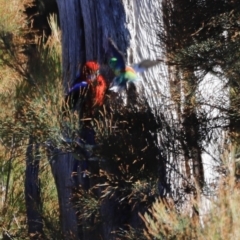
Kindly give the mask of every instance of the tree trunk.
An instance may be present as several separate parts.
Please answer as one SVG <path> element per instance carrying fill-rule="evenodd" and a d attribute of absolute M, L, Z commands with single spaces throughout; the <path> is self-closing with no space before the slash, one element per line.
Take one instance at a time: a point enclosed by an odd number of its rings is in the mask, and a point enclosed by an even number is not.
<path fill-rule="evenodd" d="M 39 173 L 39 163 L 40 159 L 39 152 L 39 147 L 36 143 L 35 145 L 32 137 L 30 137 L 27 149 L 26 156 L 26 161 L 25 184 L 25 189 L 26 209 L 27 213 L 28 231 L 31 240 L 32 239 L 41 239 L 42 236 L 43 238 L 43 223 L 41 215 L 41 208 L 42 206 L 40 194 L 40 181 L 38 177 Z"/>
<path fill-rule="evenodd" d="M 185 154 L 186 158 L 184 159 L 189 162 L 191 158 L 193 175 L 197 189 L 201 191 L 204 185 L 204 173 L 202 159 L 201 143 L 200 128 L 200 123 L 198 119 L 197 113 L 196 98 L 196 90 L 198 85 L 196 75 L 195 77 L 193 68 L 188 70 L 183 71 L 183 78 L 182 80 L 183 84 L 184 101 L 183 106 L 182 121 L 184 132 L 186 144 L 185 148 L 187 151 Z"/>
<path fill-rule="evenodd" d="M 157 53 L 153 49 L 156 39 L 155 32 L 153 25 L 155 12 L 159 10 L 160 3 L 153 0 L 126 1 L 118 0 L 103 0 L 99 1 L 89 0 L 57 0 L 60 20 L 60 25 L 62 32 L 63 66 L 63 82 L 66 90 L 78 72 L 79 63 L 80 64 L 87 60 L 96 60 L 102 64 L 106 64 L 108 57 L 108 38 L 111 37 L 116 43 L 120 50 L 127 54 L 128 65 L 146 58 L 156 58 Z M 52 169 L 54 174 L 59 196 L 62 226 L 65 234 L 70 231 L 76 233 L 76 218 L 74 215 L 74 211 L 68 201 L 71 195 L 71 190 L 69 190 L 70 182 L 70 177 L 73 166 L 71 155 L 59 155 L 52 165 Z M 116 221 L 116 216 L 111 212 L 112 206 L 110 200 L 105 200 L 101 208 L 102 214 L 107 216 L 108 220 L 104 224 L 102 233 L 104 239 L 117 239 L 111 232 L 117 228 L 113 223 L 114 217 Z M 158 77 L 158 73 L 151 70 L 142 76 L 147 82 L 155 81 Z M 159 185 L 162 192 L 166 192 L 161 187 L 166 185 L 165 180 L 162 175 L 159 179 Z M 156 106 L 160 100 L 155 96 L 151 96 L 151 104 Z M 164 164 L 159 169 L 159 173 L 165 173 Z M 83 239 L 90 239 L 89 236 L 83 236 Z M 152 14 L 150 19 L 148 13 Z"/>
<path fill-rule="evenodd" d="M 73 178 L 74 160 L 71 154 L 62 153 L 56 149 L 52 154 L 53 154 L 50 160 L 51 167 L 57 189 L 58 195 L 60 214 L 60 218 L 62 233 L 64 238 L 69 240 L 74 239 L 78 239 L 78 231 L 77 216 L 76 211 L 71 200 L 73 196 L 73 191 L 75 184 Z"/>

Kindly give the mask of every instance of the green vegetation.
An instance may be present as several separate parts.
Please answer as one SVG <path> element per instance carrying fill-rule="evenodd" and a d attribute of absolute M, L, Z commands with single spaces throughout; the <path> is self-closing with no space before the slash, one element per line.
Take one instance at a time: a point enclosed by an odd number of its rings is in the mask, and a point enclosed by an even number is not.
<path fill-rule="evenodd" d="M 59 121 L 58 117 L 60 112 L 61 86 L 60 82 L 61 72 L 61 50 L 58 30 L 54 28 L 55 21 L 51 15 L 49 20 L 52 24 L 53 34 L 44 45 L 41 39 L 34 39 L 28 34 L 32 32 L 28 25 L 27 17 L 24 12 L 27 7 L 33 6 L 32 1 L 14 1 L 9 8 L 9 2 L 4 0 L 0 2 L 0 11 L 3 16 L 0 21 L 0 43 L 1 47 L 0 56 L 0 79 L 1 119 L 0 118 L 1 157 L 0 166 L 1 172 L 0 176 L 1 188 L 0 196 L 1 200 L 0 210 L 1 214 L 0 226 L 3 239 L 27 239 L 28 237 L 26 214 L 25 191 L 24 187 L 26 163 L 25 162 L 28 140 L 30 135 L 34 137 L 38 143 L 44 143 L 49 136 L 57 138 L 56 136 L 60 130 Z M 57 193 L 45 150 L 42 148 L 40 152 L 41 159 L 40 164 L 40 171 L 39 175 L 40 179 L 42 205 L 40 210 L 42 218 L 44 219 L 44 230 L 46 235 L 46 239 L 60 239 L 59 211 Z"/>
<path fill-rule="evenodd" d="M 110 235 L 118 239 L 239 239 L 239 173 L 238 159 L 239 147 L 239 51 L 240 47 L 239 20 L 239 4 L 232 2 L 227 4 L 222 0 L 217 12 L 209 11 L 215 1 L 208 1 L 200 3 L 173 0 L 163 4 L 164 20 L 159 26 L 158 35 L 166 50 L 167 61 L 169 69 L 171 100 L 177 113 L 176 119 L 169 113 L 170 119 L 158 109 L 151 108 L 143 97 L 125 106 L 107 96 L 104 106 L 96 110 L 89 124 L 95 130 L 98 144 L 91 152 L 98 160 L 89 164 L 89 187 L 64 185 L 65 189 L 72 193 L 71 198 L 66 200 L 74 206 L 74 213 L 77 217 L 77 231 L 82 239 L 106 239 Z M 64 236 L 61 196 L 63 190 L 59 188 L 59 179 L 54 172 L 53 162 L 61 161 L 55 157 L 69 152 L 81 159 L 77 144 L 74 140 L 78 139 L 83 120 L 78 111 L 70 111 L 64 102 L 62 76 L 62 57 L 61 36 L 56 14 L 47 15 L 51 34 L 46 36 L 31 28 L 31 21 L 27 16 L 25 10 L 37 3 L 38 11 L 42 13 L 47 10 L 44 1 L 30 1 L 15 0 L 11 6 L 4 0 L 0 0 L 0 43 L 0 218 L 0 229 L 3 239 L 64 239 L 77 237 Z M 214 117 L 202 107 L 206 105 L 197 99 L 199 85 L 208 72 L 226 81 L 226 86 L 229 90 L 229 109 L 220 109 L 220 116 Z M 205 181 L 202 157 L 207 145 L 215 140 L 214 133 L 215 129 L 225 130 L 226 136 L 217 156 L 219 180 L 211 186 L 214 191 L 211 195 L 206 194 L 209 186 Z M 32 210 L 40 219 L 37 226 L 30 221 Z M 174 185 L 176 181 L 181 182 L 181 187 Z M 193 20 L 195 24 L 189 23 L 189 15 Z M 180 164 L 185 169 L 179 173 Z M 40 230 L 28 230 L 38 226 Z M 59 176 L 63 178 L 74 178 L 71 176 Z M 29 195 L 32 205 L 27 203 Z M 212 111 L 220 106 L 212 106 Z M 86 181 L 78 179 L 80 183 Z M 30 196 L 29 189 L 33 191 Z"/>

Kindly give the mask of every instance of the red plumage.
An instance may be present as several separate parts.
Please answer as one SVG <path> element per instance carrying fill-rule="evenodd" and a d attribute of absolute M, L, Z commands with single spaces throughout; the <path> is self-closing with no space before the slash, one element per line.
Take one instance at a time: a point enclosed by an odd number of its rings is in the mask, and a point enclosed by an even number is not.
<path fill-rule="evenodd" d="M 104 105 L 103 104 L 105 95 L 107 87 L 107 85 L 106 81 L 103 77 L 102 75 L 98 75 L 95 81 L 96 81 L 96 84 L 91 84 L 90 87 L 92 93 L 93 101 L 93 106 L 97 105 L 98 106 Z"/>
<path fill-rule="evenodd" d="M 100 66 L 99 65 L 96 61 L 88 61 L 83 67 L 82 75 L 85 80 L 89 84 L 87 100 L 87 104 L 88 108 L 92 108 L 96 106 L 100 106 L 103 105 L 105 95 L 107 88 L 107 83 L 103 76 L 99 73 Z"/>
<path fill-rule="evenodd" d="M 87 63 L 86 61 L 85 67 L 93 71 L 98 71 L 100 68 L 99 64 L 97 62 L 93 61 L 88 61 Z"/>

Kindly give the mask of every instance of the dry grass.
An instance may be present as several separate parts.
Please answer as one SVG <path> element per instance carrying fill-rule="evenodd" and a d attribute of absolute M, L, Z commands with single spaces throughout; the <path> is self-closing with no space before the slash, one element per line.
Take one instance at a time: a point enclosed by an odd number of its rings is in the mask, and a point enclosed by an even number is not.
<path fill-rule="evenodd" d="M 32 44 L 35 39 L 28 39 L 27 34 L 31 31 L 27 28 L 28 24 L 24 11 L 26 6 L 30 6 L 33 1 L 27 0 L 13 0 L 10 5 L 7 0 L 0 0 L 0 12 L 1 16 L 0 23 L 0 104 L 1 108 L 0 113 L 0 138 L 1 142 L 0 149 L 0 211 L 1 215 L 0 219 L 1 233 L 10 239 L 27 239 L 26 211 L 24 190 L 25 162 L 25 158 L 28 136 L 34 133 L 39 142 L 44 141 L 50 138 L 59 138 L 58 134 L 62 128 L 61 123 L 62 92 L 61 77 L 61 52 L 60 33 L 58 28 L 45 46 L 40 44 L 33 55 L 34 59 L 30 59 L 25 55 L 23 50 L 29 49 L 29 42 Z M 44 223 L 44 230 L 46 235 L 46 239 L 60 239 L 59 222 L 59 211 L 57 193 L 47 157 L 42 150 L 40 166 L 41 196 L 43 204 L 41 212 Z M 49 20 L 54 27 L 54 19 L 52 16 Z"/>
<path fill-rule="evenodd" d="M 25 229 L 26 229 L 25 205 L 24 186 L 24 177 L 25 163 L 21 157 L 23 153 L 21 149 L 1 147 L 0 164 L 1 173 L 0 175 L 1 191 L 0 195 L 1 203 L 0 205 L 1 219 L 0 223 L 2 232 L 11 236 L 24 236 L 26 233 Z"/>
<path fill-rule="evenodd" d="M 0 33 L 10 33 L 13 35 L 20 35 L 23 30 L 24 29 L 25 29 L 27 23 L 26 18 L 26 16 L 22 13 L 24 12 L 26 7 L 31 5 L 33 4 L 33 0 L 11 0 L 11 3 L 5 0 L 0 0 L 0 13 L 1 17 L 0 22 Z"/>
<path fill-rule="evenodd" d="M 211 203 L 210 206 L 203 205 L 207 202 L 202 201 L 201 206 L 204 211 L 200 211 L 200 215 L 193 214 L 185 210 L 177 209 L 174 203 L 171 199 L 167 199 L 163 200 L 159 199 L 155 201 L 150 209 L 144 214 L 140 216 L 145 224 L 145 229 L 144 234 L 147 239 L 172 239 L 197 239 L 202 240 L 209 239 L 213 240 L 222 239 L 240 239 L 240 234 L 239 229 L 240 225 L 239 221 L 240 213 L 239 209 L 240 193 L 239 183 L 235 177 L 234 164 L 235 160 L 234 155 L 234 149 L 230 143 L 230 146 L 226 148 L 221 157 L 223 165 L 222 167 L 226 170 L 227 174 L 221 176 L 215 194 L 209 199 Z M 189 209 L 196 205 L 200 206 L 199 203 L 193 201 L 188 203 L 189 205 Z"/>

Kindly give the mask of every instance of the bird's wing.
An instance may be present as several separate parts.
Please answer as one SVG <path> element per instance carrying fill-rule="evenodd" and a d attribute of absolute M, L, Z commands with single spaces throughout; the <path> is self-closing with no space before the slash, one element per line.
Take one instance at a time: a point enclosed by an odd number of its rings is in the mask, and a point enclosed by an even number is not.
<path fill-rule="evenodd" d="M 82 88 L 87 87 L 88 83 L 84 81 L 81 82 L 76 84 L 70 89 L 68 94 L 70 94 L 76 91 L 79 91 L 81 87 Z"/>
<path fill-rule="evenodd" d="M 125 62 L 125 58 L 124 53 L 119 50 L 114 41 L 110 38 L 108 39 L 109 41 L 110 49 L 113 56 L 113 57 L 117 59 L 117 63 L 116 64 L 117 68 L 121 70 L 125 70 L 126 65 Z"/>
<path fill-rule="evenodd" d="M 163 61 L 156 59 L 158 60 L 154 60 L 147 59 L 143 60 L 140 62 L 136 64 L 132 64 L 134 65 L 132 66 L 136 72 L 143 72 L 149 68 L 153 67 L 161 63 Z"/>
<path fill-rule="evenodd" d="M 118 76 L 114 78 L 113 82 L 111 84 L 109 90 L 115 92 L 120 92 L 127 89 L 126 88 L 126 87 L 129 82 L 134 83 L 140 80 L 139 76 L 134 72 L 130 71 L 125 71 L 127 72 L 122 73 Z"/>

